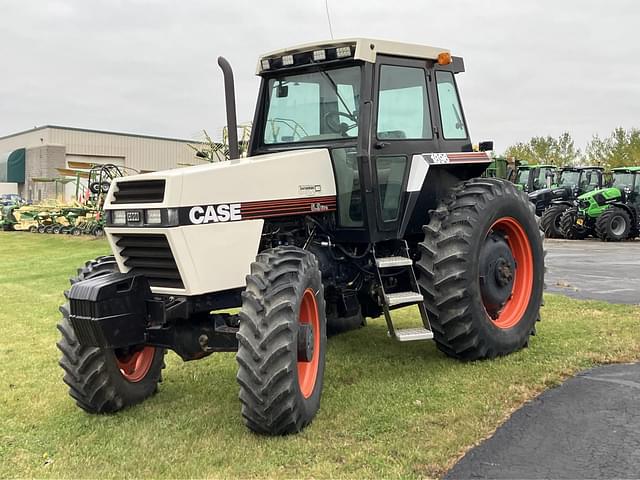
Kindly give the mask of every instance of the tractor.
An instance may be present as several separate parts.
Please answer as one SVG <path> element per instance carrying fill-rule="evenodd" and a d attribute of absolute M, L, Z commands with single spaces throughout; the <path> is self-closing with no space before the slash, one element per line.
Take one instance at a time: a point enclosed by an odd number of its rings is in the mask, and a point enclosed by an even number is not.
<path fill-rule="evenodd" d="M 480 142 L 480 151 L 474 153 L 455 78 L 464 70 L 463 59 L 442 48 L 371 39 L 347 39 L 303 45 L 269 53 L 259 59 L 256 70 L 261 80 L 247 157 L 239 159 L 233 73 L 225 58 L 217 58 L 224 77 L 230 161 L 113 179 L 105 201 L 105 232 L 113 254 L 88 261 L 71 281 L 59 326 L 61 363 L 70 394 L 81 409 L 93 413 L 109 413 L 140 402 L 157 392 L 167 348 L 188 362 L 218 352 L 236 352 L 241 415 L 250 431 L 271 436 L 299 432 L 315 418 L 322 396 L 328 333 L 362 327 L 366 318 L 384 317 L 390 342 L 432 341 L 444 355 L 465 361 L 493 358 L 527 347 L 539 319 L 544 277 L 543 245 L 531 202 L 510 181 L 480 177 L 490 162 L 491 141 Z M 417 310 L 414 326 L 398 325 L 392 312 L 405 306 Z"/>
<path fill-rule="evenodd" d="M 576 205 L 565 210 L 560 219 L 560 229 L 564 237 L 568 239 L 583 239 L 590 235 L 597 237 L 604 241 L 618 241 L 637 237 L 639 233 L 640 215 L 640 167 L 620 167 L 612 170 L 612 182 L 610 187 L 592 191 L 579 196 Z"/>
<path fill-rule="evenodd" d="M 548 238 L 561 238 L 562 234 L 559 225 L 561 216 L 564 211 L 574 205 L 576 199 L 583 194 L 603 187 L 603 167 L 592 166 L 584 167 L 565 167 L 561 169 L 555 188 L 543 189 L 529 193 L 529 199 L 535 204 L 537 216 L 541 216 L 540 227 Z"/>
<path fill-rule="evenodd" d="M 557 171 L 557 167 L 553 165 L 535 164 L 537 165 L 527 165 L 523 164 L 517 166 L 516 169 L 510 171 L 510 175 L 508 179 L 515 184 L 517 188 L 527 193 L 546 188 L 552 188 L 553 179 Z"/>

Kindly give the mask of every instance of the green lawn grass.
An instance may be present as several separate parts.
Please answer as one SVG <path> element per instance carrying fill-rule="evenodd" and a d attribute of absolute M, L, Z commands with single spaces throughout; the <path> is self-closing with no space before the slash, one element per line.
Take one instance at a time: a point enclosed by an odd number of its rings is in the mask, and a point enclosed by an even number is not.
<path fill-rule="evenodd" d="M 370 321 L 369 327 L 330 339 L 322 406 L 313 424 L 299 435 L 282 438 L 259 437 L 246 430 L 240 418 L 234 354 L 216 354 L 200 362 L 184 363 L 170 352 L 160 393 L 145 403 L 114 415 L 91 416 L 79 410 L 68 396 L 57 361 L 57 308 L 69 278 L 84 261 L 109 251 L 105 240 L 0 232 L 0 477 L 89 477 L 98 478 L 147 477 L 317 477 L 439 477 L 467 449 L 489 435 L 516 408 L 542 390 L 555 385 L 568 375 L 598 363 L 629 361 L 640 359 L 640 308 L 571 300 L 548 294 L 541 324 L 528 349 L 493 361 L 461 363 L 439 354 L 432 342 L 400 344 L 388 339 L 381 319 Z M 404 310 L 397 315 L 406 323 L 418 320 L 414 311 Z"/>

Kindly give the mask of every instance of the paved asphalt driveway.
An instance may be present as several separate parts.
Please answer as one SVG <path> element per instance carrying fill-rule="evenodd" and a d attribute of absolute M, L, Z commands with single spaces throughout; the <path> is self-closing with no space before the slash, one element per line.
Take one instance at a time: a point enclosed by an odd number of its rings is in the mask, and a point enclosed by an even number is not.
<path fill-rule="evenodd" d="M 466 454 L 447 475 L 445 479 L 525 479 L 640 478 L 640 364 L 628 365 L 609 365 L 593 369 L 568 380 L 562 386 L 547 391 L 521 408 L 487 440 Z"/>
<path fill-rule="evenodd" d="M 640 478 L 640 364 L 603 366 L 580 374 L 558 387 L 545 392 L 514 413 L 490 438 L 468 452 L 447 474 L 446 479 L 515 479 Z M 640 304 L 640 241 L 616 243 L 606 243 L 594 240 L 572 241 L 546 239 L 547 291 L 564 294 L 574 298 L 603 300 L 614 303 Z"/>
<path fill-rule="evenodd" d="M 603 242 L 593 239 L 577 241 L 547 239 L 544 246 L 547 251 L 546 264 L 547 268 L 546 283 L 548 292 L 559 293 L 575 298 L 601 300 L 613 303 L 640 304 L 640 241 L 618 242 Z"/>

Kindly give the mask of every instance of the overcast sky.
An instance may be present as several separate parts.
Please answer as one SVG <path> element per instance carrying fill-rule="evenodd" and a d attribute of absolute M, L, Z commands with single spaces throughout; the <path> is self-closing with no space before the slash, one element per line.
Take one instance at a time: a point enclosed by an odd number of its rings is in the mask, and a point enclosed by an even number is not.
<path fill-rule="evenodd" d="M 225 55 L 234 67 L 239 121 L 251 121 L 258 85 L 255 69 L 258 55 L 277 48 L 330 38 L 323 0 L 216 1 L 122 0 L 0 0 L 0 136 L 39 125 L 52 124 L 186 138 L 195 138 L 204 127 L 216 136 L 225 121 L 222 77 L 216 63 L 217 56 Z M 482 0 L 328 0 L 335 38 L 361 36 L 411 42 L 450 48 L 453 54 L 464 57 L 467 71 L 458 76 L 463 102 L 474 142 L 493 138 L 499 151 L 515 141 L 524 141 L 534 135 L 555 135 L 568 130 L 581 148 L 595 132 L 606 136 L 615 126 L 640 127 L 640 2 L 636 0 L 544 0 L 540 1 Z"/>

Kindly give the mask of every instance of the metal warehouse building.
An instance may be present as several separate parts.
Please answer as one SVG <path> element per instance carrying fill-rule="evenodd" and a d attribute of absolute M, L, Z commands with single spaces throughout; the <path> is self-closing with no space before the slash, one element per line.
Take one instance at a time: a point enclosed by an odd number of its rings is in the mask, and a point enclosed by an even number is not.
<path fill-rule="evenodd" d="M 125 174 L 140 173 L 176 168 L 182 166 L 203 163 L 202 159 L 194 156 L 195 152 L 189 145 L 198 145 L 199 141 L 56 126 L 46 125 L 0 138 L 0 193 L 17 193 L 29 200 L 38 201 L 50 198 L 61 197 L 69 201 L 73 196 L 74 188 L 64 186 L 64 182 L 55 180 L 70 174 L 70 170 L 87 170 L 93 165 L 110 163 L 124 168 Z"/>

